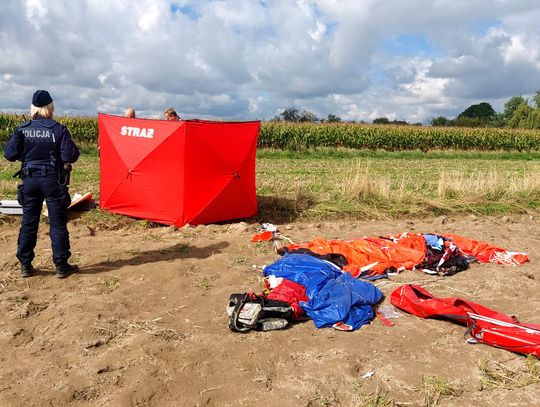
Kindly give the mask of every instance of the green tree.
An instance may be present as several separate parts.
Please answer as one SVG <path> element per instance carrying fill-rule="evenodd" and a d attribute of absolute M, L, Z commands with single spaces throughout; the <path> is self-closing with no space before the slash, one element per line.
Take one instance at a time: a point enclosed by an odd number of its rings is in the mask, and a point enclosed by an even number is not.
<path fill-rule="evenodd" d="M 523 103 L 517 107 L 514 112 L 512 116 L 508 122 L 508 127 L 513 128 L 523 128 L 526 126 L 528 117 L 534 109 L 530 107 L 527 103 Z"/>
<path fill-rule="evenodd" d="M 453 121 L 453 125 L 459 127 L 481 127 L 486 125 L 485 121 L 479 118 L 472 118 L 465 116 L 459 116 Z"/>
<path fill-rule="evenodd" d="M 520 95 L 521 96 L 514 96 L 512 97 L 505 103 L 504 108 L 504 113 L 503 113 L 505 121 L 509 121 L 518 107 L 523 104 L 527 104 L 527 100 L 525 99 Z"/>
<path fill-rule="evenodd" d="M 449 126 L 450 124 L 450 120 L 447 118 L 443 116 L 440 116 L 433 118 L 430 122 L 432 126 L 438 127 Z"/>
<path fill-rule="evenodd" d="M 489 121 L 490 118 L 496 114 L 495 110 L 493 108 L 488 102 L 483 102 L 478 104 L 472 105 L 462 112 L 458 117 L 467 117 L 473 119 L 480 119 L 485 122 Z"/>
<path fill-rule="evenodd" d="M 373 124 L 389 124 L 389 119 L 385 117 L 381 117 L 373 120 Z"/>
<path fill-rule="evenodd" d="M 486 127 L 495 128 L 502 128 L 506 126 L 506 122 L 504 118 L 504 113 L 497 113 L 491 117 L 488 123 L 486 123 Z"/>
<path fill-rule="evenodd" d="M 520 123 L 520 127 L 523 127 L 529 129 L 540 129 L 540 108 L 536 108 L 538 109 L 531 109 L 531 110 L 525 119 L 523 119 Z"/>
<path fill-rule="evenodd" d="M 540 90 L 538 90 L 533 98 L 535 105 L 536 108 L 539 109 L 540 109 Z"/>
<path fill-rule="evenodd" d="M 328 114 L 327 118 L 327 122 L 336 123 L 336 122 L 340 122 L 342 121 L 340 117 L 336 115 L 332 114 Z"/>
<path fill-rule="evenodd" d="M 407 121 L 401 120 L 394 120 L 390 122 L 389 123 L 389 124 L 398 125 L 408 125 L 409 123 L 405 122 Z"/>
<path fill-rule="evenodd" d="M 293 107 L 292 107 L 285 109 L 280 115 L 284 121 L 296 122 L 300 120 L 300 114 L 298 109 Z"/>
<path fill-rule="evenodd" d="M 310 111 L 306 110 L 304 110 L 299 116 L 299 121 L 302 122 L 311 122 L 313 123 L 319 121 L 319 119 L 317 116 L 317 115 Z"/>

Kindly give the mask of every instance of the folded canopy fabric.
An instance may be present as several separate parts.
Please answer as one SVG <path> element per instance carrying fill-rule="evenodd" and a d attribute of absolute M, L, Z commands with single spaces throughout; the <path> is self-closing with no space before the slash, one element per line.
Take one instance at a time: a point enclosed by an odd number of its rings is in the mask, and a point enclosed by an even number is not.
<path fill-rule="evenodd" d="M 370 283 L 355 279 L 348 273 L 344 273 L 333 263 L 305 254 L 285 254 L 284 256 L 265 268 L 263 272 L 265 277 L 273 276 L 291 281 L 304 287 L 307 301 L 298 302 L 306 314 L 313 321 L 317 328 L 334 326 L 342 330 L 356 330 L 374 318 L 372 306 L 378 303 L 382 298 L 382 292 L 376 287 Z"/>
<path fill-rule="evenodd" d="M 426 243 L 425 234 L 405 232 L 401 234 L 378 237 L 367 237 L 351 240 L 334 240 L 316 239 L 302 244 L 291 244 L 284 246 L 288 251 L 305 248 L 322 255 L 333 253 L 344 255 L 349 263 L 342 270 L 349 272 L 352 276 L 357 277 L 367 270 L 371 276 L 383 274 L 389 270 L 397 271 L 410 270 L 423 261 L 426 254 Z M 428 234 L 442 236 L 451 240 L 465 254 L 473 257 L 480 262 L 493 262 L 501 264 L 521 264 L 528 260 L 527 254 L 507 251 L 507 250 L 488 243 L 453 234 Z"/>
<path fill-rule="evenodd" d="M 416 285 L 402 285 L 391 293 L 390 300 L 393 305 L 407 312 L 422 318 L 444 318 L 468 326 L 468 332 L 473 340 L 469 342 L 486 344 L 522 354 L 531 354 L 540 358 L 540 324 L 521 324 L 514 318 L 498 312 L 476 303 L 459 298 L 437 298 L 421 287 Z"/>

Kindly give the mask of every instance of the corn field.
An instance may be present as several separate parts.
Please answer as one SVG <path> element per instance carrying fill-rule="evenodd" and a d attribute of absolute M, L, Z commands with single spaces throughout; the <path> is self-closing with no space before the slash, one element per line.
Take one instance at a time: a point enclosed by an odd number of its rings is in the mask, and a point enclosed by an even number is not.
<path fill-rule="evenodd" d="M 55 116 L 55 120 L 56 120 L 67 127 L 75 141 L 81 144 L 96 144 L 98 137 L 98 126 L 96 117 L 79 117 Z M 21 123 L 28 120 L 28 116 L 11 114 L 0 114 L 0 143 L 4 144 L 7 140 L 15 128 Z"/>
<path fill-rule="evenodd" d="M 425 151 L 450 149 L 461 150 L 481 150 L 492 151 L 499 150 L 536 151 L 540 150 L 540 131 L 532 130 L 499 129 L 489 128 L 426 127 L 416 126 L 372 125 L 346 123 L 328 124 L 295 124 L 279 122 L 275 123 L 266 123 L 262 126 L 259 145 L 263 147 L 292 150 L 317 147 L 340 147 L 358 149 L 380 149 L 388 151 L 417 150 Z"/>
<path fill-rule="evenodd" d="M 534 130 L 482 128 L 434 127 L 379 125 L 372 125 L 349 123 L 315 124 L 310 123 L 268 122 L 262 124 L 258 147 L 288 150 L 299 150 L 322 147 L 335 147 L 392 151 L 417 150 L 427 151 L 452 149 L 456 150 L 511 151 L 540 151 L 540 131 Z M 84 145 L 97 143 L 98 131 L 96 117 L 57 117 L 58 121 L 67 126 L 75 141 Z M 4 143 L 17 125 L 25 120 L 22 115 L 0 114 L 0 142 Z"/>

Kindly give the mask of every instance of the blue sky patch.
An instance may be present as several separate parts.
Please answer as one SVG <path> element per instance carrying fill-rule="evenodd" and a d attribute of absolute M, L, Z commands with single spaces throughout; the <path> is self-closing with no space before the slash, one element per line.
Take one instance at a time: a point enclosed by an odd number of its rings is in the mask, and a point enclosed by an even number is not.
<path fill-rule="evenodd" d="M 500 20 L 491 20 L 487 21 L 478 21 L 472 26 L 474 34 L 478 37 L 482 37 L 486 35 L 490 29 L 498 27 L 501 27 L 504 23 Z"/>
<path fill-rule="evenodd" d="M 189 5 L 181 6 L 177 4 L 173 3 L 170 8 L 172 13 L 180 13 L 186 16 L 192 20 L 198 20 L 201 16 L 201 15 L 195 7 Z"/>
<path fill-rule="evenodd" d="M 443 55 L 443 53 L 431 44 L 425 35 L 421 34 L 402 34 L 400 35 L 394 36 L 384 39 L 379 47 L 383 52 L 394 56 L 398 55 L 402 55 L 406 56 L 410 55 L 414 56 L 439 57 Z"/>

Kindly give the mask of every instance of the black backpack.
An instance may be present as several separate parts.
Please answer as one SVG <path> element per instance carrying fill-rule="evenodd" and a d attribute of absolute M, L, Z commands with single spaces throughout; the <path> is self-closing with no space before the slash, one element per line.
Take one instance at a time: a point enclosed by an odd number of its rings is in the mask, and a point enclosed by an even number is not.
<path fill-rule="evenodd" d="M 275 330 L 288 328 L 293 323 L 293 310 L 288 303 L 274 300 L 270 300 L 263 296 L 252 293 L 246 293 L 242 294 L 231 294 L 229 300 L 227 311 L 229 318 L 229 329 L 234 332 L 240 332 L 244 333 L 252 330 L 263 331 Z"/>

